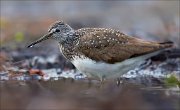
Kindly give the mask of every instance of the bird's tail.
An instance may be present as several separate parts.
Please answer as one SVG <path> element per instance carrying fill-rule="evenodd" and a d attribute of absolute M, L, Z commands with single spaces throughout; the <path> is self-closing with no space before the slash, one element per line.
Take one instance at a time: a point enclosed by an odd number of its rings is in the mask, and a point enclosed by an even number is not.
<path fill-rule="evenodd" d="M 169 41 L 167 42 L 165 42 L 159 43 L 160 48 L 168 48 L 173 47 L 173 42 Z"/>

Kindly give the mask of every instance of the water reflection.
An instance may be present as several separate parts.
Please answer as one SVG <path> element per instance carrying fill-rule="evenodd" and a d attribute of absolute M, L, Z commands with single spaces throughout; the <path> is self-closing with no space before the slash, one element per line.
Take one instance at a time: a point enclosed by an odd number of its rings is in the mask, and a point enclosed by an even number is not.
<path fill-rule="evenodd" d="M 149 88 L 139 85 L 125 83 L 117 87 L 113 81 L 104 84 L 100 86 L 98 82 L 92 82 L 91 86 L 84 80 L 72 81 L 72 79 L 65 79 L 67 80 L 47 81 L 29 81 L 25 82 L 15 81 L 8 81 L 0 83 L 1 87 L 1 109 L 24 109 L 28 110 L 43 109 L 47 109 L 68 110 L 73 109 L 82 110 L 86 109 L 111 110 L 123 109 L 132 110 L 136 110 L 144 109 L 157 110 L 161 109 L 166 110 L 174 110 L 179 108 L 178 103 L 180 95 L 178 91 L 177 94 L 173 94 L 167 95 L 168 90 L 161 87 L 157 87 Z"/>

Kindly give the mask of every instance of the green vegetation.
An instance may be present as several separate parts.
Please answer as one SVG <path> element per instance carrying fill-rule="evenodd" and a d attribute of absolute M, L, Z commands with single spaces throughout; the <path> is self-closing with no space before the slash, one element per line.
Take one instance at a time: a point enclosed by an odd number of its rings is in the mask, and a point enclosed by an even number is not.
<path fill-rule="evenodd" d="M 20 42 L 24 41 L 24 33 L 20 32 L 17 32 L 15 35 L 15 40 L 16 42 Z"/>
<path fill-rule="evenodd" d="M 177 84 L 180 88 L 180 80 L 179 82 L 178 78 L 173 75 L 171 75 L 171 76 L 165 79 L 165 85 L 168 86 L 172 87 L 173 86 L 177 86 Z"/>

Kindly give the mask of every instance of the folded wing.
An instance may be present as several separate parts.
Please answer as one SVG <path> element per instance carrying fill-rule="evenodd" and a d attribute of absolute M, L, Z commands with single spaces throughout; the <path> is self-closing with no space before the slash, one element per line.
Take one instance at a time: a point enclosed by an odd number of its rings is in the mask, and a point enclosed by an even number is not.
<path fill-rule="evenodd" d="M 115 30 L 110 29 L 98 28 L 89 28 L 85 29 L 82 29 L 77 31 L 77 32 L 82 33 L 81 40 L 78 45 L 78 51 L 85 55 L 85 56 L 97 61 L 100 61 L 112 64 L 118 62 L 120 62 L 129 58 L 135 57 L 146 54 L 156 51 L 166 48 L 173 46 L 172 45 L 172 43 L 160 43 L 148 41 L 146 41 L 136 38 L 127 36 L 120 32 Z"/>

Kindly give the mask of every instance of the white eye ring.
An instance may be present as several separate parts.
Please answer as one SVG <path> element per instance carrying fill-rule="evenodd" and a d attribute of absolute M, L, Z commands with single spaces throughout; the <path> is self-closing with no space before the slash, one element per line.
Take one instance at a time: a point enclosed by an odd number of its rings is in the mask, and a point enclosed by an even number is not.
<path fill-rule="evenodd" d="M 56 29 L 52 29 L 51 32 L 54 32 L 52 33 L 56 32 Z"/>
<path fill-rule="evenodd" d="M 60 30 L 58 29 L 53 29 L 50 31 L 54 33 L 55 32 L 60 32 Z"/>

